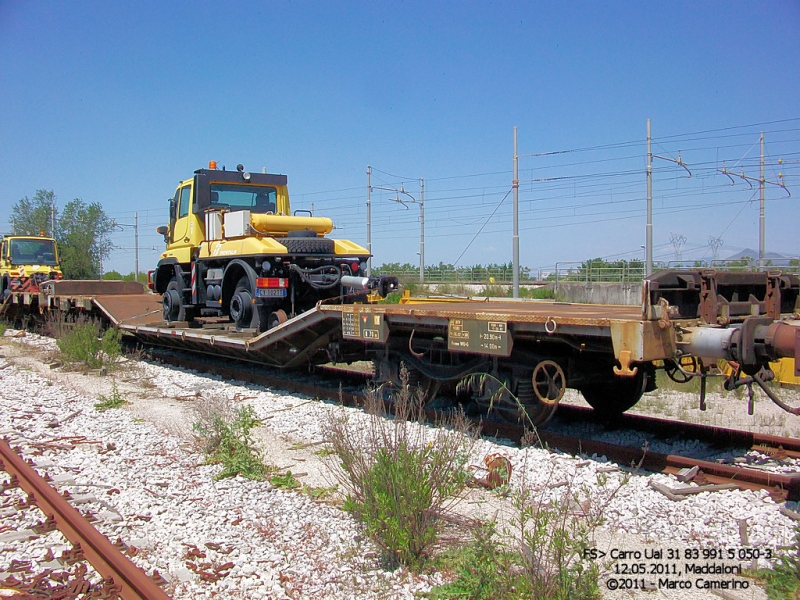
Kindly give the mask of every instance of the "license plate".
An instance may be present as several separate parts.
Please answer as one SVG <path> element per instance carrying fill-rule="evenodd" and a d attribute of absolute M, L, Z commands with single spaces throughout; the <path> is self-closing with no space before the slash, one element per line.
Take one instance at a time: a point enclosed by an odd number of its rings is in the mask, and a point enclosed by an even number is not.
<path fill-rule="evenodd" d="M 284 288 L 256 288 L 256 297 L 286 297 L 288 291 Z"/>

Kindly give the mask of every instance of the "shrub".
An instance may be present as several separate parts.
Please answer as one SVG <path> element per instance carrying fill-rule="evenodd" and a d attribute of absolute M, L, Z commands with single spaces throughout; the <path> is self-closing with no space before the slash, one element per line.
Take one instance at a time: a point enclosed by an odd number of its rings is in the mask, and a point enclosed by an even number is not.
<path fill-rule="evenodd" d="M 520 287 L 520 298 L 554 300 L 558 301 L 562 298 L 549 286 L 540 286 L 538 287 Z"/>
<path fill-rule="evenodd" d="M 260 453 L 254 444 L 250 431 L 259 424 L 251 405 L 240 407 L 233 412 L 220 403 L 223 409 L 203 412 L 199 421 L 192 424 L 196 437 L 211 464 L 222 464 L 223 469 L 214 479 L 221 479 L 238 475 L 255 480 L 263 480 L 273 469 L 264 464 Z"/>
<path fill-rule="evenodd" d="M 513 524 L 516 528 L 518 566 L 521 573 L 517 583 L 518 589 L 527 589 L 530 597 L 564 600 L 579 598 L 586 600 L 600 597 L 598 583 L 599 570 L 596 564 L 582 559 L 583 550 L 589 546 L 590 524 L 570 516 L 570 508 L 576 504 L 578 497 L 572 492 L 570 484 L 563 500 L 550 503 L 544 501 L 543 494 L 536 497 L 532 491 L 524 489 L 514 496 L 514 504 L 517 511 Z"/>
<path fill-rule="evenodd" d="M 98 323 L 91 321 L 79 320 L 70 329 L 62 328 L 62 333 L 56 342 L 58 347 L 65 362 L 76 364 L 91 369 L 95 369 L 103 367 L 113 367 L 121 355 L 121 333 L 117 329 L 109 328 L 100 337 L 100 327 Z"/>
<path fill-rule="evenodd" d="M 800 524 L 795 529 L 795 544 L 794 549 L 779 557 L 772 569 L 760 569 L 756 575 L 765 583 L 765 589 L 770 600 L 800 600 Z"/>
<path fill-rule="evenodd" d="M 401 368 L 402 389 L 390 399 L 394 409 L 394 419 L 388 415 L 376 389 L 368 389 L 365 397 L 366 425 L 359 414 L 350 414 L 343 409 L 332 409 L 324 426 L 326 437 L 335 453 L 329 463 L 338 482 L 347 495 L 345 507 L 363 521 L 367 533 L 381 549 L 385 563 L 418 566 L 427 558 L 427 552 L 436 541 L 441 516 L 451 510 L 470 477 L 465 468 L 475 437 L 472 429 L 462 412 L 455 412 L 444 418 L 433 429 L 422 425 L 424 415 L 422 399 L 408 384 L 408 372 Z"/>

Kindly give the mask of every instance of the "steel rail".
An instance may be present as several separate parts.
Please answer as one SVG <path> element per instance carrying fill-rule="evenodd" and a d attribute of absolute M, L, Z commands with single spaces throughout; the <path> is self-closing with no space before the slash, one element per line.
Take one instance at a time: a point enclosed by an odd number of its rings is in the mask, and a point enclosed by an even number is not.
<path fill-rule="evenodd" d="M 662 438 L 677 436 L 684 438 L 694 438 L 720 445 L 727 445 L 747 447 L 763 450 L 763 447 L 782 448 L 789 452 L 800 452 L 800 439 L 786 437 L 695 423 L 691 423 L 629 413 L 625 413 L 615 418 L 613 424 L 614 428 L 627 428 L 655 434 Z M 605 424 L 608 420 L 591 409 L 579 406 L 560 404 L 556 416 L 557 420 L 567 422 L 592 422 Z"/>
<path fill-rule="evenodd" d="M 800 500 L 800 474 L 771 473 L 751 468 L 720 464 L 682 456 L 658 453 L 640 448 L 562 434 L 541 428 L 536 431 L 542 444 L 567 452 L 604 455 L 609 459 L 624 466 L 639 465 L 646 470 L 674 474 L 687 467 L 698 466 L 712 483 L 735 483 L 744 489 L 766 489 L 772 491 L 777 487 L 791 500 Z M 178 352 L 174 354 L 157 353 L 160 360 L 178 366 L 209 371 L 227 378 L 241 380 L 256 384 L 278 387 L 293 393 L 300 393 L 353 405 L 360 404 L 360 393 L 341 389 L 335 389 L 311 382 L 294 380 L 252 365 L 237 364 L 233 361 L 198 362 L 197 356 L 183 359 Z M 643 431 L 668 432 L 676 436 L 682 430 L 702 440 L 746 447 L 761 445 L 793 451 L 800 446 L 800 441 L 789 438 L 702 425 L 697 425 L 625 414 L 617 425 Z M 503 437 L 520 444 L 526 430 L 520 425 L 480 421 L 482 435 Z M 567 412 L 573 417 L 591 419 L 592 410 L 569 406 Z M 365 375 L 344 370 L 318 369 L 332 375 L 349 376 L 357 379 Z M 436 411 L 425 411 L 432 422 L 438 417 Z"/>
<path fill-rule="evenodd" d="M 112 580 L 120 589 L 117 595 L 124 600 L 171 600 L 168 595 L 142 570 L 121 553 L 110 541 L 92 525 L 33 469 L 25 460 L 14 451 L 5 440 L 0 440 L 0 459 L 4 470 L 17 479 L 19 486 L 31 496 L 37 505 L 48 518 L 54 519 L 56 526 L 106 581 Z"/>
<path fill-rule="evenodd" d="M 605 455 L 608 459 L 626 466 L 639 466 L 650 471 L 675 474 L 682 469 L 697 466 L 713 482 L 734 483 L 745 489 L 765 489 L 772 490 L 776 487 L 784 491 L 788 500 L 800 500 L 800 473 L 794 474 L 773 473 L 749 468 L 722 464 L 678 455 L 658 453 L 640 448 L 619 445 L 608 442 L 571 436 L 540 429 L 537 433 L 542 444 L 567 452 L 574 453 Z M 521 428 L 517 426 L 483 422 L 483 433 L 487 435 L 497 435 L 517 441 L 521 440 Z"/>

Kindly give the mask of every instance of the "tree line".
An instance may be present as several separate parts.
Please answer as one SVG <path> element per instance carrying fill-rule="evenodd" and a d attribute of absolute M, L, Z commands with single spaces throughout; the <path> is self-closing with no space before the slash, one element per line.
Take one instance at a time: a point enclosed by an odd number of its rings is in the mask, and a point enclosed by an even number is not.
<path fill-rule="evenodd" d="M 59 209 L 56 204 L 56 196 L 53 191 L 39 189 L 33 198 L 24 197 L 13 205 L 9 221 L 11 228 L 11 235 L 45 236 L 54 238 L 58 245 L 62 271 L 66 279 L 97 279 L 101 275 L 103 261 L 108 258 L 113 247 L 109 236 L 115 225 L 113 219 L 109 218 L 97 202 L 88 204 L 78 197 L 64 205 L 63 209 Z"/>

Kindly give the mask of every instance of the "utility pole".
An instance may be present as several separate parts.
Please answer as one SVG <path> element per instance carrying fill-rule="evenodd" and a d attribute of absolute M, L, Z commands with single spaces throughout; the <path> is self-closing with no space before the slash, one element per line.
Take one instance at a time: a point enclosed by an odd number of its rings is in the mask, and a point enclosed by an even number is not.
<path fill-rule="evenodd" d="M 652 159 L 656 158 L 677 164 L 686 170 L 688 174 L 688 178 L 692 178 L 692 173 L 682 161 L 681 154 L 679 150 L 677 160 L 672 158 L 652 154 L 651 147 L 651 129 L 650 120 L 648 117 L 647 122 L 647 166 L 646 170 L 647 180 L 647 213 L 646 236 L 646 253 L 645 276 L 650 276 L 653 272 L 653 234 L 652 211 Z"/>
<path fill-rule="evenodd" d="M 371 261 L 372 255 L 371 232 L 371 166 L 367 165 L 367 200 L 366 204 L 367 208 L 367 248 L 370 256 L 367 260 L 367 269 L 366 273 L 368 277 L 371 276 Z"/>
<path fill-rule="evenodd" d="M 782 172 L 778 174 L 778 181 L 767 181 L 765 177 L 765 164 L 764 135 L 762 131 L 760 134 L 760 174 L 758 178 L 745 175 L 743 167 L 741 174 L 734 173 L 728 170 L 723 161 L 723 168 L 717 170 L 728 177 L 734 186 L 735 184 L 734 176 L 747 182 L 752 190 L 752 181 L 758 181 L 759 185 L 760 199 L 759 230 L 759 253 L 757 267 L 760 269 L 764 267 L 765 262 L 765 192 L 766 184 L 774 185 L 780 187 L 791 197 L 791 194 L 785 183 Z M 783 161 L 779 159 L 779 165 Z"/>
<path fill-rule="evenodd" d="M 420 178 L 420 199 L 418 200 L 411 194 L 404 189 L 404 182 L 399 189 L 393 187 L 377 186 L 373 186 L 369 185 L 370 167 L 368 167 L 368 238 L 369 236 L 370 193 L 372 189 L 390 191 L 396 194 L 394 201 L 403 205 L 405 209 L 408 209 L 407 203 L 410 202 L 420 206 L 420 250 L 418 254 L 420 255 L 420 282 L 424 282 L 424 179 Z M 407 196 L 411 200 L 400 200 L 400 194 Z M 371 242 L 368 240 L 368 245 L 371 254 Z M 370 273 L 368 265 L 368 277 Z"/>
<path fill-rule="evenodd" d="M 713 261 L 718 259 L 719 248 L 723 245 L 724 241 L 720 236 L 716 237 L 710 236 L 709 239 L 709 246 L 711 247 L 713 256 Z"/>
<path fill-rule="evenodd" d="M 646 233 L 646 240 L 645 277 L 652 275 L 653 266 L 652 261 L 653 261 L 652 220 L 652 160 L 653 156 L 651 150 L 651 123 L 649 117 L 647 120 L 647 165 L 646 169 L 647 189 L 647 210 Z"/>
<path fill-rule="evenodd" d="M 135 239 L 135 274 L 134 272 L 135 281 L 138 282 L 139 268 L 139 238 L 138 215 L 138 210 L 135 214 L 134 224 L 122 224 L 114 221 L 112 226 L 118 228 L 131 227 L 134 229 Z M 101 259 L 101 277 L 102 275 L 102 257 Z"/>
<path fill-rule="evenodd" d="M 424 179 L 420 177 L 420 228 L 421 226 L 420 235 L 420 283 L 424 283 L 424 264 L 425 266 L 424 244 Z"/>
<path fill-rule="evenodd" d="M 513 255 L 513 298 L 519 298 L 519 235 L 518 212 L 518 189 L 519 185 L 518 174 L 517 132 L 517 127 L 514 125 L 513 174 L 513 179 L 512 183 L 513 191 L 513 235 L 512 239 Z"/>
<path fill-rule="evenodd" d="M 764 136 L 763 131 L 760 134 L 760 176 L 759 180 L 760 198 L 759 233 L 759 248 L 758 269 L 763 269 L 765 261 L 765 172 L 764 149 Z"/>
<path fill-rule="evenodd" d="M 135 222 L 134 226 L 135 238 L 135 281 L 138 282 L 139 268 L 139 229 L 138 210 L 135 214 Z"/>

